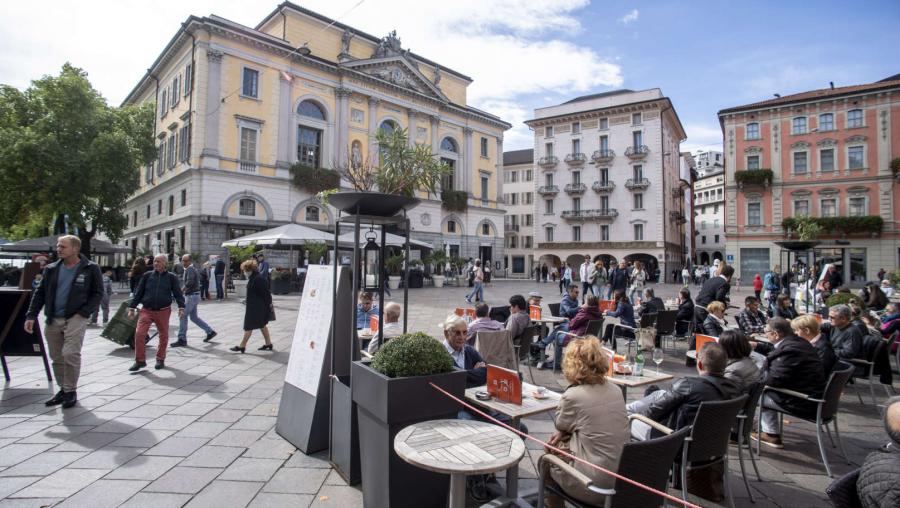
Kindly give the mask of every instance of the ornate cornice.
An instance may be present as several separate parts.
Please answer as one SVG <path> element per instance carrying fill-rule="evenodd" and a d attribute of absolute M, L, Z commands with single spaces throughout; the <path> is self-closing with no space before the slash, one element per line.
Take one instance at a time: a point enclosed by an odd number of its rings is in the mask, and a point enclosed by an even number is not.
<path fill-rule="evenodd" d="M 751 146 L 744 149 L 744 152 L 750 154 L 759 154 L 763 152 L 763 148 L 755 146 Z"/>
<path fill-rule="evenodd" d="M 854 143 L 865 142 L 867 139 L 867 137 L 862 135 L 856 135 L 846 138 L 845 141 L 847 143 Z"/>
<path fill-rule="evenodd" d="M 792 149 L 801 148 L 808 148 L 811 146 L 809 142 L 803 141 L 799 141 L 792 144 L 791 143 L 791 147 Z"/>
<path fill-rule="evenodd" d="M 209 49 L 205 52 L 207 57 L 210 62 L 218 63 L 222 61 L 224 53 L 217 50 Z"/>
<path fill-rule="evenodd" d="M 839 142 L 835 139 L 831 138 L 825 138 L 815 143 L 818 145 L 816 146 L 825 147 L 836 146 Z"/>

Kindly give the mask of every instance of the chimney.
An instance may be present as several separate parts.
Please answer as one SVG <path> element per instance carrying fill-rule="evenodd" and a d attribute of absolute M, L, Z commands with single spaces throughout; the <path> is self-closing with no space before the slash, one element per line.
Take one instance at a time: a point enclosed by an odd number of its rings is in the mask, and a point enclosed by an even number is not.
<path fill-rule="evenodd" d="M 835 88 L 834 85 L 833 81 L 830 81 L 829 84 L 830 84 L 830 88 L 833 89 Z"/>

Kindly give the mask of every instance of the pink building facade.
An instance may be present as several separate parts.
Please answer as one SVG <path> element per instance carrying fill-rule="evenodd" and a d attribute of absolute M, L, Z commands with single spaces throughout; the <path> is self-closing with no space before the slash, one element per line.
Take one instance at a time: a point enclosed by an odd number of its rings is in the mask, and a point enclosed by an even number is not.
<path fill-rule="evenodd" d="M 874 278 L 881 267 L 889 271 L 900 265 L 900 139 L 900 79 L 863 85 L 816 90 L 723 110 L 718 113 L 724 137 L 726 180 L 726 260 L 735 267 L 742 280 L 749 282 L 756 273 L 762 273 L 788 260 L 774 242 L 790 237 L 790 218 L 799 216 L 830 217 L 837 227 L 820 235 L 816 256 L 820 261 L 838 264 L 846 283 L 854 287 Z"/>

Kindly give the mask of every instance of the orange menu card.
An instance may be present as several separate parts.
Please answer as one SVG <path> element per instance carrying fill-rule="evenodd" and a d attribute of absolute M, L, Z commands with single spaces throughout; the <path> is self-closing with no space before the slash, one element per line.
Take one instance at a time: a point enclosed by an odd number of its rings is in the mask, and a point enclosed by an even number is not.
<path fill-rule="evenodd" d="M 372 333 L 376 333 L 377 332 L 379 328 L 378 323 L 378 317 L 374 315 L 370 317 L 370 329 Z"/>
<path fill-rule="evenodd" d="M 600 300 L 599 307 L 601 312 L 609 310 L 610 311 L 614 311 L 616 307 L 616 302 L 613 300 Z"/>
<path fill-rule="evenodd" d="M 530 305 L 529 310 L 529 315 L 531 320 L 537 320 L 541 319 L 541 307 L 537 305 Z"/>
<path fill-rule="evenodd" d="M 487 390 L 490 395 L 497 400 L 520 405 L 522 404 L 522 388 L 518 373 L 516 371 L 489 364 L 487 367 Z"/>
<path fill-rule="evenodd" d="M 699 353 L 704 344 L 711 342 L 717 342 L 719 338 L 706 335 L 697 334 L 695 335 L 696 341 L 696 351 L 699 355 Z"/>
<path fill-rule="evenodd" d="M 467 316 L 474 320 L 476 316 L 475 315 L 475 308 L 455 308 L 455 315 L 462 317 Z"/>

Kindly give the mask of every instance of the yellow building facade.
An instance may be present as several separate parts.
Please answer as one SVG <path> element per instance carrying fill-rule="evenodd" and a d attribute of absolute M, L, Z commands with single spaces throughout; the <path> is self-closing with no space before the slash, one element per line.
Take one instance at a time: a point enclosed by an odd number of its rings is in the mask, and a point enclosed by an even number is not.
<path fill-rule="evenodd" d="M 465 257 L 479 257 L 496 262 L 503 258 L 503 211 L 501 203 L 503 132 L 511 126 L 497 117 L 466 105 L 466 90 L 472 79 L 404 49 L 395 32 L 379 38 L 367 34 L 285 1 L 253 29 L 216 16 L 188 18 L 127 98 L 125 104 L 156 103 L 157 161 L 142 170 L 140 187 L 125 209 L 129 219 L 124 241 L 133 251 L 190 252 L 222 255 L 222 241 L 291 222 L 324 226 L 333 225 L 336 211 L 292 184 L 289 167 L 296 163 L 335 169 L 357 162 L 377 162 L 376 133 L 381 129 L 407 128 L 411 143 L 427 144 L 454 172 L 442 185 L 468 194 L 467 211 L 453 213 L 443 208 L 439 198 L 422 194 L 423 202 L 409 213 L 415 238 Z"/>

